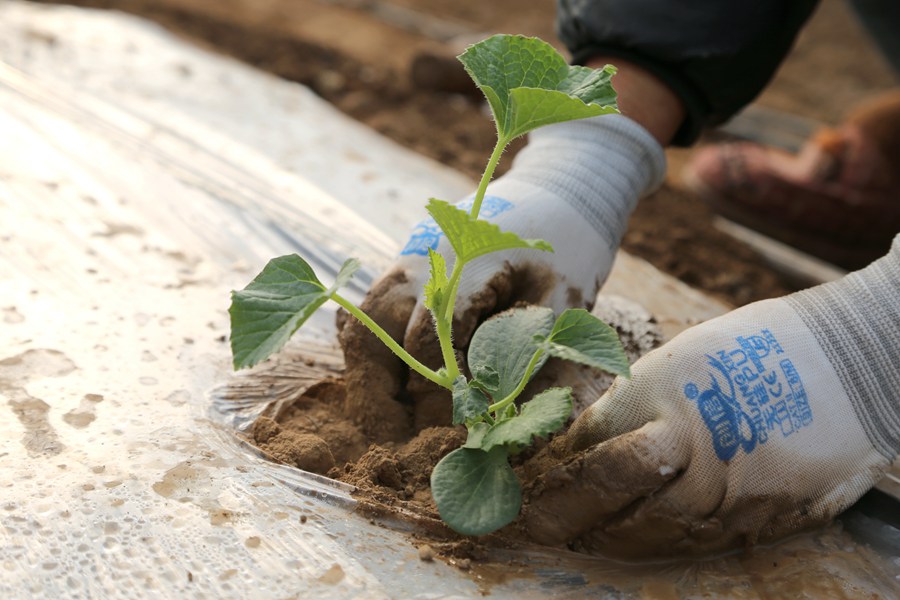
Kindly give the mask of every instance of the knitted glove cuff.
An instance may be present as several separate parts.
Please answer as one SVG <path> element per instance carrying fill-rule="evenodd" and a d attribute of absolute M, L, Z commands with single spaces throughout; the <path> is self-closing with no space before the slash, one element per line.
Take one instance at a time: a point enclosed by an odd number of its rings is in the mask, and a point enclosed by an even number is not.
<path fill-rule="evenodd" d="M 836 371 L 872 444 L 886 458 L 893 460 L 900 451 L 900 345 L 900 234 L 894 240 L 891 251 L 887 255 L 868 266 L 837 281 L 794 294 L 785 298 L 814 334 Z"/>
<path fill-rule="evenodd" d="M 621 115 L 611 115 L 544 127 L 531 134 L 529 144 L 517 156 L 509 173 L 504 177 L 543 189 L 576 209 L 607 243 L 610 250 L 615 252 L 625 231 L 628 219 L 639 198 L 650 193 L 660 186 L 665 177 L 666 161 L 662 147 L 644 128 L 634 121 Z"/>

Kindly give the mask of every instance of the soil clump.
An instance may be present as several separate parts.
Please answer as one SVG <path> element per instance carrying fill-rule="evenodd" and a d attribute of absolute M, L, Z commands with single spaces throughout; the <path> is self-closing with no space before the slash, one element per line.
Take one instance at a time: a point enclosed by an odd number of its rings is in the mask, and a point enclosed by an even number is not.
<path fill-rule="evenodd" d="M 455 534 L 441 522 L 430 492 L 430 473 L 441 458 L 464 443 L 466 435 L 464 427 L 427 427 L 402 440 L 377 443 L 363 433 L 363 425 L 355 423 L 343 409 L 346 398 L 346 388 L 342 378 L 330 378 L 314 385 L 276 418 L 261 415 L 249 430 L 250 441 L 272 459 L 355 486 L 354 495 L 359 502 L 358 510 L 369 518 L 387 521 L 407 520 L 413 523 L 415 530 L 414 537 L 427 540 L 433 553 L 447 558 L 477 560 L 485 554 L 482 544 Z"/>
<path fill-rule="evenodd" d="M 389 523 L 403 521 L 412 526 L 411 535 L 415 544 L 429 546 L 429 555 L 443 557 L 464 570 L 474 561 L 485 560 L 488 547 L 509 546 L 529 539 L 517 521 L 494 534 L 473 539 L 455 533 L 441 521 L 430 490 L 430 475 L 435 465 L 447 454 L 464 444 L 467 430 L 460 426 L 427 427 L 417 431 L 405 440 L 374 443 L 364 435 L 362 427 L 354 423 L 341 409 L 346 391 L 342 379 L 332 378 L 322 384 L 316 384 L 276 419 L 266 416 L 259 417 L 250 429 L 251 442 L 272 459 L 352 485 L 356 488 L 352 495 L 359 501 L 358 511 L 368 517 Z M 540 439 L 533 447 L 514 458 L 513 465 L 524 486 L 554 463 L 561 462 L 560 453 L 538 452 L 547 442 Z"/>

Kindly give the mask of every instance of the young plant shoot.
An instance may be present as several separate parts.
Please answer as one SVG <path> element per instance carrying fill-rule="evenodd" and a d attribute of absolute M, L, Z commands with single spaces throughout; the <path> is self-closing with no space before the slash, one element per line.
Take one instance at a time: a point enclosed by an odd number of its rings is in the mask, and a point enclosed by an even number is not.
<path fill-rule="evenodd" d="M 337 293 L 360 266 L 354 258 L 345 262 L 330 288 L 321 283 L 308 263 L 295 254 L 273 259 L 244 290 L 233 292 L 231 308 L 231 343 L 235 370 L 250 367 L 280 350 L 297 329 L 326 301 L 332 300 L 356 317 L 413 370 L 452 393 L 453 424 L 466 426 L 469 434 L 465 445 L 443 457 L 431 474 L 431 488 L 442 519 L 461 534 L 476 535 L 490 533 L 514 520 L 521 508 L 521 486 L 507 459 L 530 445 L 534 436 L 544 437 L 563 427 L 573 408 L 570 388 L 549 388 L 518 406 L 515 400 L 549 357 L 557 357 L 628 376 L 629 366 L 615 331 L 583 309 L 568 309 L 556 318 L 551 309 L 538 307 L 518 308 L 504 312 L 484 322 L 472 336 L 466 360 L 471 379 L 463 375 L 452 345 L 452 320 L 457 293 L 466 264 L 485 254 L 515 248 L 553 251 L 546 241 L 524 239 L 478 217 L 488 183 L 506 146 L 514 139 L 544 125 L 617 112 L 615 93 L 609 81 L 616 70 L 611 66 L 596 70 L 568 64 L 551 46 L 535 38 L 499 34 L 468 48 L 459 58 L 488 101 L 497 127 L 497 140 L 469 212 L 432 198 L 426 208 L 450 243 L 456 257 L 448 276 L 446 257 L 430 249 L 430 278 L 424 287 L 424 301 L 433 318 L 444 361 L 443 367 L 434 371 L 417 360 L 362 311 Z"/>

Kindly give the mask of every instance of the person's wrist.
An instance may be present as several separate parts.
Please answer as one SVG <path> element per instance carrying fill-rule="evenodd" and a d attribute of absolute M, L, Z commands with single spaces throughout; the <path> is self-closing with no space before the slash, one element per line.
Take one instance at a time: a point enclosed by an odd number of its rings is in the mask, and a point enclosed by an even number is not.
<path fill-rule="evenodd" d="M 532 132 L 528 145 L 517 156 L 510 171 L 502 178 L 505 183 L 516 183 L 543 190 L 542 197 L 560 200 L 576 210 L 597 232 L 612 250 L 617 248 L 630 216 L 639 198 L 657 188 L 664 179 L 666 167 L 665 155 L 660 145 L 650 133 L 639 124 L 622 115 L 607 115 L 570 123 L 551 125 Z"/>
<path fill-rule="evenodd" d="M 894 357 L 900 352 L 900 313 L 896 309 L 900 285 L 900 233 L 888 254 L 865 268 L 850 274 L 839 280 L 787 296 L 786 300 L 804 322 L 820 345 L 843 382 L 843 386 L 874 447 L 890 461 L 900 453 L 900 407 L 895 396 L 899 378 L 896 374 Z"/>
<path fill-rule="evenodd" d="M 613 78 L 612 82 L 618 96 L 618 105 L 622 114 L 632 119 L 642 126 L 663 146 L 669 144 L 686 117 L 686 109 L 681 99 L 661 80 L 640 66 L 620 58 L 597 56 L 587 61 L 586 66 L 593 68 L 599 68 L 606 64 L 614 64 L 619 70 Z"/>
<path fill-rule="evenodd" d="M 629 179 L 631 191 L 628 195 L 642 196 L 656 189 L 664 181 L 666 170 L 666 158 L 662 147 L 652 134 L 639 123 L 624 115 L 605 115 L 577 121 L 550 125 L 531 132 L 528 145 L 517 155 L 507 176 L 518 178 L 576 178 L 596 188 L 606 188 L 611 177 L 622 175 Z M 603 189 L 597 189 L 595 193 L 602 194 Z"/>
<path fill-rule="evenodd" d="M 559 194 L 567 201 L 572 193 L 583 197 L 582 201 L 588 202 L 592 198 L 596 201 L 635 204 L 639 198 L 657 189 L 666 177 L 666 157 L 662 147 L 650 132 L 633 120 L 623 115 L 604 115 L 574 122 L 555 124 L 541 128 L 529 134 L 529 143 L 516 157 L 506 177 L 529 182 L 540 187 L 560 190 Z"/>

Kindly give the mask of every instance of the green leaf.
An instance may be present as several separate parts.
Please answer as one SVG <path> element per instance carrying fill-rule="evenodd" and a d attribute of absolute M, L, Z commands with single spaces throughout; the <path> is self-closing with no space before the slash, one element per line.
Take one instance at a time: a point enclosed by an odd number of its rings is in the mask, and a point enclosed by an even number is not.
<path fill-rule="evenodd" d="M 550 45 L 536 38 L 506 35 L 496 35 L 469 47 L 459 58 L 472 78 L 485 95 L 493 113 L 500 139 L 508 141 L 543 125 L 618 112 L 616 105 L 616 93 L 610 81 L 616 70 L 610 64 L 600 69 L 566 65 L 565 59 Z"/>
<path fill-rule="evenodd" d="M 231 322 L 231 343 L 234 369 L 240 369 L 255 365 L 282 348 L 292 335 L 339 287 L 347 282 L 359 267 L 359 262 L 352 258 L 344 263 L 332 287 L 327 288 L 318 280 L 309 264 L 295 254 L 272 259 L 259 274 L 244 290 L 232 292 L 232 301 L 229 311 Z"/>
<path fill-rule="evenodd" d="M 441 517 L 454 530 L 465 535 L 483 535 L 497 530 L 515 519 L 521 507 L 522 499 L 521 486 L 507 459 L 507 453 L 504 448 L 498 447 L 489 452 L 463 447 L 448 454 L 436 465 L 431 475 L 431 489 Z"/>
<path fill-rule="evenodd" d="M 447 293 L 449 286 L 449 279 L 447 275 L 446 264 L 445 260 L 442 255 L 429 248 L 430 274 L 430 278 L 424 287 L 424 304 L 433 314 L 441 314 L 447 300 Z"/>
<path fill-rule="evenodd" d="M 549 336 L 545 339 L 538 339 L 539 346 L 552 356 L 588 365 L 616 375 L 630 376 L 630 365 L 616 331 L 611 327 L 584 309 L 567 309 L 557 319 Z"/>
<path fill-rule="evenodd" d="M 473 385 L 476 385 L 486 392 L 492 395 L 495 395 L 500 385 L 500 375 L 494 368 L 488 365 L 477 364 L 472 372 L 473 376 Z"/>
<path fill-rule="evenodd" d="M 501 400 L 514 391 L 524 376 L 528 365 L 538 347 L 535 336 L 548 336 L 552 329 L 554 320 L 553 310 L 548 308 L 531 306 L 509 310 L 498 314 L 484 322 L 474 333 L 469 346 L 467 360 L 471 373 L 479 373 L 489 369 L 497 373 L 499 382 L 492 394 L 496 400 Z M 540 359 L 532 374 L 536 373 L 547 359 L 546 355 Z"/>
<path fill-rule="evenodd" d="M 572 410 L 572 396 L 570 388 L 549 388 L 522 405 L 520 415 L 497 423 L 482 438 L 481 445 L 484 450 L 489 451 L 498 446 L 524 447 L 530 445 L 534 436 L 544 437 L 558 430 L 566 423 Z"/>
<path fill-rule="evenodd" d="M 483 421 L 479 421 L 467 426 L 468 435 L 464 447 L 468 448 L 481 449 L 482 441 L 485 434 L 487 433 L 491 426 L 487 423 Z"/>
<path fill-rule="evenodd" d="M 441 229 L 455 251 L 457 259 L 465 263 L 479 256 L 496 251 L 515 248 L 530 248 L 548 251 L 552 251 L 550 244 L 542 240 L 523 239 L 511 232 L 504 232 L 498 226 L 487 221 L 474 218 L 467 212 L 441 200 L 431 199 L 426 208 Z"/>
<path fill-rule="evenodd" d="M 452 423 L 455 425 L 463 424 L 472 419 L 479 417 L 487 411 L 489 404 L 489 400 L 481 390 L 467 382 L 464 376 L 460 376 L 453 382 L 452 399 Z"/>
<path fill-rule="evenodd" d="M 336 276 L 334 284 L 327 290 L 329 296 L 348 283 L 352 277 L 361 267 L 359 260 L 354 258 L 349 258 L 343 263 L 341 268 Z"/>

